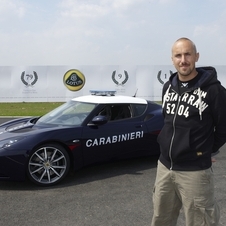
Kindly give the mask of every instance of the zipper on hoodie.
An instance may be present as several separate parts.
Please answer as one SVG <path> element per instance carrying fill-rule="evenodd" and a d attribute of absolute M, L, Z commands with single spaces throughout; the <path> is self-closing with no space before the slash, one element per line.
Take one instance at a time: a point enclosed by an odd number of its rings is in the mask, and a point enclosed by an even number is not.
<path fill-rule="evenodd" d="M 172 147 L 176 131 L 175 124 L 175 122 L 178 111 L 180 104 L 181 99 L 184 94 L 187 93 L 191 92 L 193 90 L 187 91 L 186 91 L 180 94 L 180 95 L 174 90 L 172 91 L 176 92 L 179 95 L 176 109 L 175 114 L 173 120 L 173 133 L 170 144 L 169 152 L 169 156 L 171 164 L 170 169 L 171 170 L 173 169 L 173 165 L 172 152 Z"/>
<path fill-rule="evenodd" d="M 176 109 L 173 120 L 173 133 L 170 144 L 169 152 L 169 156 L 171 163 L 171 165 L 170 170 L 174 169 L 173 168 L 172 151 L 172 147 L 176 131 L 175 124 L 175 122 L 177 114 L 181 99 L 181 95 L 179 95 L 178 101 Z"/>

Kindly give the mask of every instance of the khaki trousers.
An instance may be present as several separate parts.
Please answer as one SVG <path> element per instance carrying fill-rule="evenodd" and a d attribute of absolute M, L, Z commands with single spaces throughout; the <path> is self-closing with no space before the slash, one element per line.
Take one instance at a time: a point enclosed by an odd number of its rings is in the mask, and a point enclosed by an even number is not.
<path fill-rule="evenodd" d="M 174 171 L 167 169 L 159 160 L 158 163 L 156 179 L 153 191 L 153 196 L 154 212 L 151 226 L 176 226 L 181 207 L 183 206 L 186 222 L 186 226 L 217 226 L 218 224 L 220 215 L 219 208 L 215 201 L 214 190 L 214 182 L 213 173 L 211 168 L 206 170 L 196 171 Z"/>

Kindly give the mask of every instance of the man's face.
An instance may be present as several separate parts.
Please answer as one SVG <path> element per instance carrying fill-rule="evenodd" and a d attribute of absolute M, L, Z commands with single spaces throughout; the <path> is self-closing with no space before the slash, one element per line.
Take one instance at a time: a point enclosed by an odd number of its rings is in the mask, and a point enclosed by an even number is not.
<path fill-rule="evenodd" d="M 195 47 L 194 47 L 193 43 L 187 40 L 180 40 L 173 45 L 172 52 L 172 60 L 175 67 L 178 73 L 179 79 L 183 81 L 187 81 L 195 77 L 197 73 L 195 67 L 195 63 L 198 61 L 199 55 L 196 51 Z"/>

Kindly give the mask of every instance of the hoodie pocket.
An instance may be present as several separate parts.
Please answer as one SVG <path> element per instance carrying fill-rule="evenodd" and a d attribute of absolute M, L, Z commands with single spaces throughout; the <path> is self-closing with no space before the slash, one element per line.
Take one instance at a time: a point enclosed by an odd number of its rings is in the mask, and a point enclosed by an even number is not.
<path fill-rule="evenodd" d="M 191 150 L 190 141 L 190 128 L 178 127 L 177 126 L 173 132 L 172 127 L 166 126 L 165 126 L 160 133 L 158 137 L 158 143 L 160 144 L 161 150 L 162 155 L 166 158 L 168 158 L 170 154 L 172 158 L 178 160 L 185 159 L 189 160 L 196 159 L 197 157 L 196 153 Z"/>
<path fill-rule="evenodd" d="M 161 152 L 162 155 L 166 158 L 170 157 L 169 156 L 170 144 L 173 136 L 172 132 L 172 128 L 168 126 L 165 125 L 159 134 L 157 140 L 160 146 Z"/>

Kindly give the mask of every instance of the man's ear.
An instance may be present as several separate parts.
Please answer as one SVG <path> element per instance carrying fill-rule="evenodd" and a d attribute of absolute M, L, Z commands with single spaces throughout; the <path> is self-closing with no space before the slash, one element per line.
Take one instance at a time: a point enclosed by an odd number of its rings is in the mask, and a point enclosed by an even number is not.
<path fill-rule="evenodd" d="M 199 53 L 196 53 L 196 62 L 198 62 L 199 58 Z"/>

